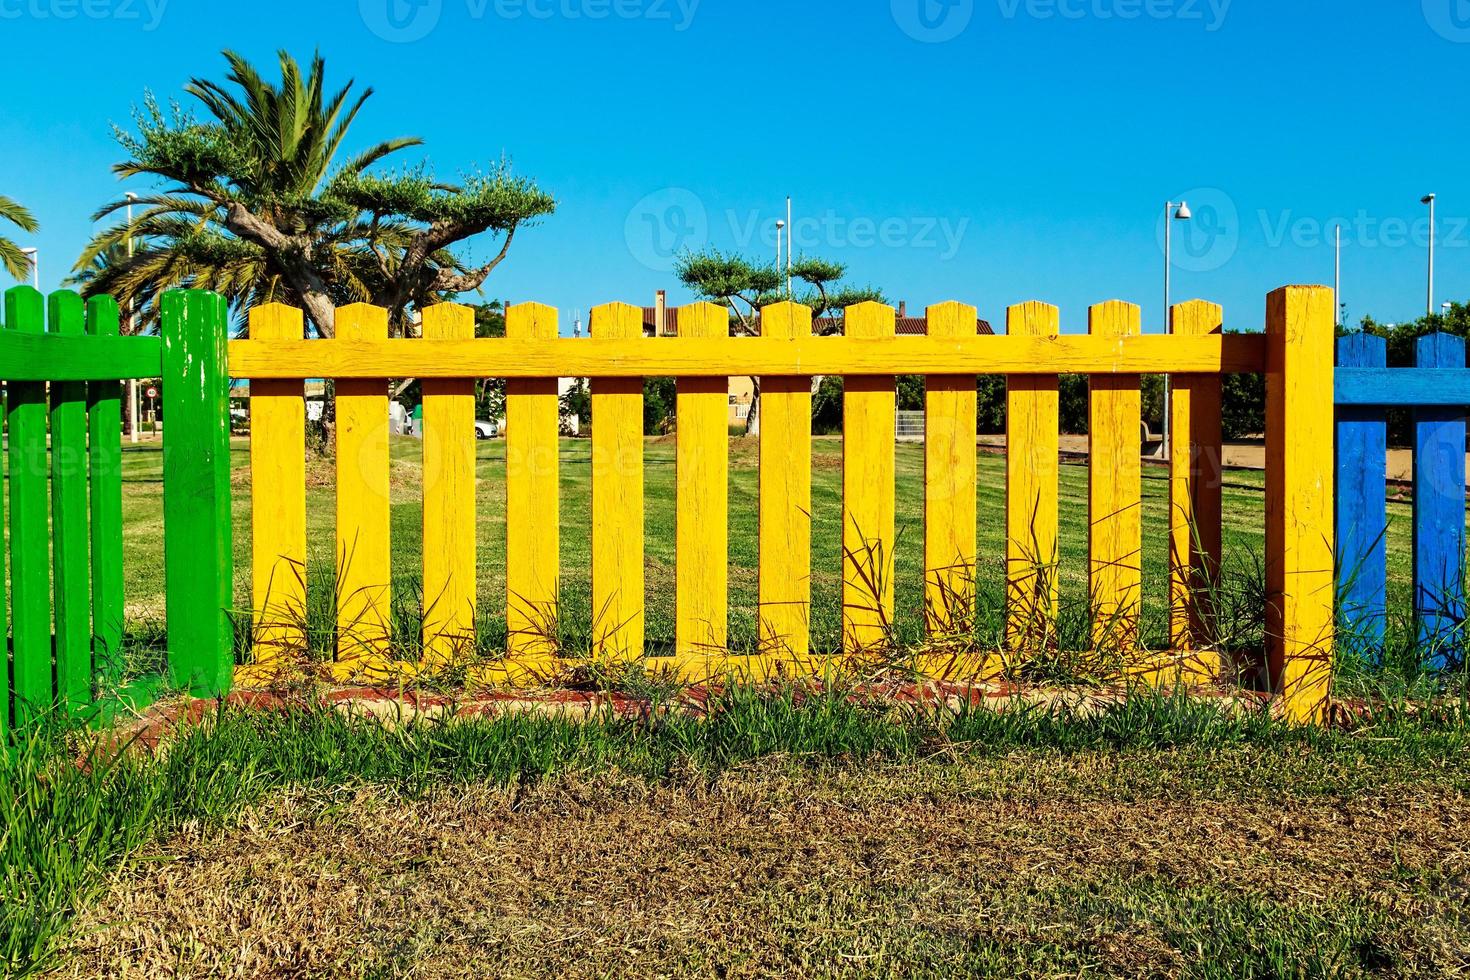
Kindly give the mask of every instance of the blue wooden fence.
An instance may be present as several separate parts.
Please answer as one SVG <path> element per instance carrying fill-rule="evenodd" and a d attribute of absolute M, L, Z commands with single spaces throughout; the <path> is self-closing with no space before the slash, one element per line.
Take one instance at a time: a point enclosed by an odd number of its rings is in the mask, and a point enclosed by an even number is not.
<path fill-rule="evenodd" d="M 1395 407 L 1412 409 L 1413 487 L 1412 549 L 1413 553 L 1412 613 L 1420 647 L 1437 666 L 1462 662 L 1465 614 L 1466 412 L 1470 402 L 1470 371 L 1466 367 L 1465 340 L 1440 333 L 1418 338 L 1413 368 L 1387 368 L 1384 338 L 1359 334 L 1338 338 L 1335 396 L 1337 404 L 1337 521 L 1340 641 L 1344 648 L 1372 658 L 1382 653 L 1387 625 L 1387 409 Z"/>

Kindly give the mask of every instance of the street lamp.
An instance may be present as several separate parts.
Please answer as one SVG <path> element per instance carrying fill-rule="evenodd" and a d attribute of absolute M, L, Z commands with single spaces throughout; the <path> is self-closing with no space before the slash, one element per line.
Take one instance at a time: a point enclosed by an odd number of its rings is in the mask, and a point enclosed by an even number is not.
<path fill-rule="evenodd" d="M 1186 202 L 1181 201 L 1177 205 L 1171 201 L 1167 201 L 1165 207 L 1165 249 L 1164 304 L 1165 334 L 1172 334 L 1171 297 L 1172 253 L 1172 224 L 1174 220 L 1187 221 L 1192 219 L 1192 214 Z M 1163 427 L 1163 449 L 1166 458 L 1172 458 L 1172 432 L 1171 421 L 1172 399 L 1172 379 L 1166 376 Z"/>
<path fill-rule="evenodd" d="M 1434 310 L 1434 261 L 1436 230 L 1435 223 L 1435 210 L 1436 194 L 1431 193 L 1421 198 L 1421 204 L 1427 205 L 1429 209 L 1428 282 L 1427 313 L 1432 316 Z"/>
<path fill-rule="evenodd" d="M 22 248 L 21 253 L 29 257 L 31 261 L 33 276 L 33 284 L 35 288 L 39 289 L 39 268 L 38 249 L 34 247 Z"/>
<path fill-rule="evenodd" d="M 139 425 L 140 403 L 137 379 L 131 378 L 126 381 L 129 416 L 129 441 L 136 444 L 139 440 Z M 126 192 L 128 232 L 126 242 L 126 252 L 130 261 L 134 254 L 133 229 L 133 204 L 137 197 L 135 192 Z M 137 335 L 136 300 L 129 303 L 129 335 Z"/>
<path fill-rule="evenodd" d="M 776 239 L 776 269 L 779 275 L 782 265 L 781 263 L 782 255 L 783 233 L 787 223 L 783 220 L 778 219 L 776 223 L 777 232 Z"/>

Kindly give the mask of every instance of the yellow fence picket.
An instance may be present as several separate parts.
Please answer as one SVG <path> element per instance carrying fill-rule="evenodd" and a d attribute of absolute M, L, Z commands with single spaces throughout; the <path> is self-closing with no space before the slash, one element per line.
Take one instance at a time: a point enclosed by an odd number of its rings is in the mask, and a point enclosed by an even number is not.
<path fill-rule="evenodd" d="M 759 640 L 761 651 L 798 662 L 806 659 L 810 651 L 811 478 L 811 378 L 795 376 L 770 376 L 761 378 L 759 461 Z M 812 310 L 804 304 L 785 302 L 764 307 L 761 316 L 762 337 L 793 339 L 811 335 Z"/>
<path fill-rule="evenodd" d="M 1141 592 L 1141 409 L 1140 378 L 1136 375 L 1092 376 L 1089 381 L 1089 580 L 1094 643 L 1100 648 L 1125 651 L 1137 646 Z M 1115 300 L 1089 308 L 1089 331 L 1094 336 L 1119 338 L 1140 333 L 1140 308 Z"/>
<path fill-rule="evenodd" d="M 1287 714 L 1296 720 L 1321 719 L 1330 693 L 1334 639 L 1334 407 L 1332 397 L 1334 373 L 1334 293 L 1329 287 L 1295 286 L 1273 291 L 1268 300 L 1266 331 L 1269 347 L 1267 386 L 1266 570 L 1268 667 L 1273 690 L 1283 699 Z"/>
<path fill-rule="evenodd" d="M 1055 641 L 1058 606 L 1059 382 L 1056 376 L 1011 375 L 1007 380 L 1007 646 L 1010 651 L 1044 648 Z M 1007 312 L 1007 335 L 1055 338 L 1059 332 L 1059 308 L 1044 303 L 1030 302 L 1011 306 Z"/>
<path fill-rule="evenodd" d="M 425 662 L 435 665 L 463 663 L 475 654 L 476 546 L 476 474 L 475 381 L 471 379 L 423 379 L 423 389 L 423 615 L 422 638 Z M 461 340 L 474 338 L 474 310 L 459 304 L 437 304 L 423 310 L 423 336 L 425 340 Z"/>
<path fill-rule="evenodd" d="M 680 378 L 677 383 L 676 408 L 676 650 L 681 657 L 724 653 L 727 642 L 728 523 L 728 378 Z M 679 309 L 679 337 L 668 344 L 729 335 L 728 311 L 711 303 L 698 303 Z"/>
<path fill-rule="evenodd" d="M 1222 509 L 1221 486 L 1222 429 L 1221 410 L 1222 383 L 1220 375 L 1176 375 L 1172 377 L 1170 479 L 1170 602 L 1171 642 L 1175 650 L 1197 649 L 1215 641 L 1212 601 L 1216 593 L 1221 559 Z M 1183 337 L 1216 334 L 1223 330 L 1223 310 L 1219 305 L 1196 300 L 1174 306 L 1170 311 L 1172 333 Z"/>
<path fill-rule="evenodd" d="M 592 434 L 591 533 L 594 653 L 610 661 L 633 661 L 643 655 L 645 632 L 643 378 L 600 378 L 591 380 Z M 594 339 L 642 337 L 642 314 L 636 307 L 616 302 L 591 310 L 591 335 Z"/>
<path fill-rule="evenodd" d="M 931 375 L 926 380 L 925 495 L 925 625 L 930 636 L 969 639 L 974 627 L 975 577 L 977 554 L 976 497 L 977 475 L 977 378 L 973 375 Z M 947 302 L 927 309 L 929 337 L 961 337 L 977 333 L 977 308 L 955 302 Z"/>
<path fill-rule="evenodd" d="M 388 419 L 388 381 L 384 379 L 342 379 L 336 383 L 337 576 L 338 660 L 351 663 L 385 654 L 389 651 L 391 579 Z M 387 339 L 387 310 L 363 304 L 352 304 L 336 311 L 336 334 L 342 341 L 382 341 Z"/>
<path fill-rule="evenodd" d="M 894 376 L 845 377 L 843 483 L 843 647 L 849 653 L 866 651 L 884 642 L 892 623 L 894 586 L 896 389 Z M 849 338 L 894 338 L 896 312 L 890 307 L 867 301 L 846 309 L 845 332 Z"/>
<path fill-rule="evenodd" d="M 555 655 L 559 572 L 559 415 L 558 378 L 509 379 L 506 390 L 507 516 L 507 544 L 506 557 L 508 652 L 512 657 L 542 657 Z M 527 303 L 511 306 L 506 313 L 506 336 L 510 340 L 553 339 L 558 335 L 558 311 L 542 304 Z"/>
<path fill-rule="evenodd" d="M 251 443 L 252 604 L 255 630 L 253 641 L 257 663 L 270 663 L 305 652 L 306 580 L 305 405 L 303 380 L 256 380 L 250 388 Z M 303 337 L 303 315 L 301 310 L 274 303 L 254 308 L 249 315 L 249 335 L 256 340 L 294 340 Z"/>

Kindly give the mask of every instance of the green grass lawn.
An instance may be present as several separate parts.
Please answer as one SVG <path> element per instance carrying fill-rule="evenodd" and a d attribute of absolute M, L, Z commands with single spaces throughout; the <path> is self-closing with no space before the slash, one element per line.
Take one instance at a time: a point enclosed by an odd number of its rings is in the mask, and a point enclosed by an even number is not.
<path fill-rule="evenodd" d="M 134 620 L 158 619 L 162 614 L 161 450 L 155 445 L 124 448 L 124 492 L 128 609 Z M 590 442 L 564 439 L 561 448 L 562 633 L 572 649 L 590 633 Z M 1259 577 L 1264 521 L 1263 473 L 1242 470 L 1225 474 L 1224 531 L 1227 589 L 1234 596 L 1235 636 L 1244 646 L 1259 640 Z M 816 439 L 813 464 L 813 635 L 818 648 L 831 649 L 838 645 L 840 603 L 841 439 Z M 660 438 L 646 444 L 646 559 L 648 634 L 651 645 L 672 643 L 674 564 L 674 442 Z M 757 442 L 736 438 L 730 443 L 730 611 L 732 647 L 753 646 L 757 580 Z M 505 598 L 505 443 L 497 440 L 479 443 L 478 550 L 479 631 L 490 648 L 503 642 Z M 923 447 L 917 443 L 897 446 L 897 624 L 902 635 L 917 638 L 922 604 Z M 392 540 L 395 573 L 394 592 L 405 621 L 418 603 L 421 562 L 421 443 L 408 437 L 392 442 Z M 1087 466 L 1070 463 L 1061 467 L 1061 570 L 1064 620 L 1085 636 L 1086 590 Z M 1166 639 L 1167 477 L 1162 466 L 1144 467 L 1144 637 L 1153 646 Z M 998 624 L 1004 569 L 1004 458 L 981 453 L 977 518 L 980 531 L 978 581 L 990 624 Z M 325 610 L 330 600 L 334 543 L 334 487 L 331 461 L 318 459 L 309 466 L 307 493 L 311 606 Z M 250 608 L 250 493 L 247 441 L 234 442 L 236 603 L 241 610 Z M 1389 535 L 1391 600 L 1400 611 L 1408 599 L 1410 506 L 1391 502 Z"/>

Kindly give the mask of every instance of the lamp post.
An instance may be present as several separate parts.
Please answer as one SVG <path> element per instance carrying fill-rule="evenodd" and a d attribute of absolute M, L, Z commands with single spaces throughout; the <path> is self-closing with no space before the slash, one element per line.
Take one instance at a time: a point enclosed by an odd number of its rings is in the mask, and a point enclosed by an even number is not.
<path fill-rule="evenodd" d="M 777 232 L 776 239 L 776 270 L 779 276 L 782 266 L 782 255 L 783 233 L 787 223 L 783 220 L 778 219 L 776 223 Z"/>
<path fill-rule="evenodd" d="M 1192 214 L 1186 202 L 1167 201 L 1165 208 L 1165 260 L 1164 283 L 1164 304 L 1165 334 L 1172 334 L 1171 298 L 1172 252 L 1172 224 L 1174 220 L 1187 221 L 1192 219 Z M 1172 379 L 1166 376 L 1163 426 L 1163 449 L 1166 458 L 1172 458 L 1172 430 L 1171 421 L 1172 399 Z"/>
<path fill-rule="evenodd" d="M 793 251 L 792 246 L 794 230 L 794 223 L 792 217 L 792 198 L 788 194 L 787 201 L 787 217 L 786 221 L 787 237 L 786 264 L 787 298 L 792 298 L 792 283 Z"/>
<path fill-rule="evenodd" d="M 126 381 L 127 391 L 130 442 L 136 444 L 139 440 L 139 426 L 138 422 L 140 410 L 137 379 L 131 378 Z M 134 192 L 126 192 L 128 233 L 126 241 L 127 256 L 131 260 L 134 254 L 133 231 L 133 203 L 137 196 Z M 137 335 L 136 302 L 130 302 L 128 311 L 130 335 Z"/>
<path fill-rule="evenodd" d="M 1436 231 L 1435 212 L 1436 194 L 1432 193 L 1421 198 L 1421 203 L 1427 205 L 1429 209 L 1428 277 L 1427 313 L 1433 316 L 1434 308 L 1434 263 Z"/>
<path fill-rule="evenodd" d="M 1337 224 L 1335 231 L 1335 261 L 1334 284 L 1334 318 L 1335 326 L 1340 328 L 1342 324 L 1342 306 L 1340 298 L 1341 292 L 1341 266 L 1342 240 L 1341 225 Z"/>

